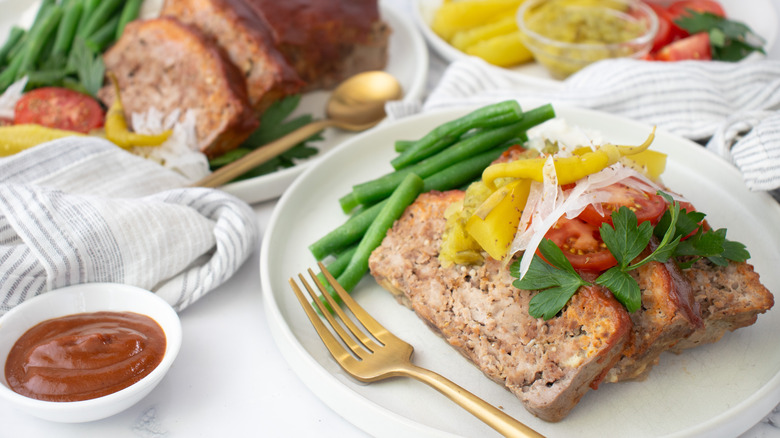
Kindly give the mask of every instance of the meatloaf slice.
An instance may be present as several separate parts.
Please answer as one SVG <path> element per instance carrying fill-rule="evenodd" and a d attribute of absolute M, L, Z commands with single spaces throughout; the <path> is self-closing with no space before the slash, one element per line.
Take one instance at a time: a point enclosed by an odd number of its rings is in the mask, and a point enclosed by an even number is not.
<path fill-rule="evenodd" d="M 387 62 L 387 48 L 391 28 L 380 18 L 377 0 L 244 0 L 267 21 L 276 45 L 306 84 L 305 91 L 317 89 L 330 89 L 349 76 L 365 71 L 383 69 Z"/>
<path fill-rule="evenodd" d="M 304 84 L 295 71 L 276 48 L 271 34 L 264 21 L 242 0 L 166 0 L 160 15 L 173 16 L 185 23 L 193 25 L 213 39 L 222 47 L 246 79 L 249 99 L 257 114 L 261 114 L 273 102 L 285 96 L 297 93 Z"/>
<path fill-rule="evenodd" d="M 632 325 L 631 334 L 618 362 L 607 374 L 605 381 L 610 382 L 629 380 L 642 380 L 647 376 L 651 368 L 659 362 L 660 355 L 678 342 L 703 326 L 699 306 L 695 299 L 691 285 L 674 262 L 670 261 L 665 263 L 651 262 L 630 272 L 639 285 L 642 303 L 641 309 L 630 314 Z M 639 258 L 644 257 L 651 251 L 647 250 Z"/>
<path fill-rule="evenodd" d="M 771 308 L 774 303 L 773 294 L 760 283 L 759 275 L 754 270 L 753 266 L 744 262 L 729 262 L 727 266 L 718 266 L 706 259 L 698 259 L 691 268 L 682 271 L 692 285 L 695 298 L 701 308 L 704 326 L 697 330 L 693 334 L 677 343 L 673 349 L 677 352 L 703 344 L 716 342 L 727 332 L 754 324 L 758 316 Z"/>
<path fill-rule="evenodd" d="M 583 288 L 562 311 L 559 316 L 548 321 L 531 317 L 527 311 L 533 292 L 515 289 L 511 284 L 514 279 L 500 263 L 491 259 L 479 267 L 458 266 L 446 269 L 441 266 L 438 256 L 442 233 L 445 225 L 444 211 L 450 204 L 463 199 L 463 191 L 423 193 L 404 213 L 371 256 L 369 263 L 371 273 L 382 286 L 394 294 L 398 300 L 412 309 L 435 331 L 492 379 L 503 385 L 516 395 L 530 412 L 547 421 L 558 421 L 564 418 L 590 388 L 595 387 L 617 360 L 628 338 L 631 322 L 624 308 L 605 290 L 598 287 Z"/>
<path fill-rule="evenodd" d="M 129 23 L 121 37 L 104 55 L 106 70 L 117 77 L 126 114 L 143 113 L 153 106 L 165 114 L 177 109 L 181 109 L 183 118 L 187 109 L 196 110 L 196 135 L 199 148 L 209 157 L 215 157 L 238 146 L 259 124 L 249 103 L 244 77 L 214 42 L 206 37 L 197 29 L 170 17 L 162 17 L 157 19 L 139 20 Z M 100 98 L 109 105 L 113 100 L 113 88 L 109 85 L 100 91 Z"/>

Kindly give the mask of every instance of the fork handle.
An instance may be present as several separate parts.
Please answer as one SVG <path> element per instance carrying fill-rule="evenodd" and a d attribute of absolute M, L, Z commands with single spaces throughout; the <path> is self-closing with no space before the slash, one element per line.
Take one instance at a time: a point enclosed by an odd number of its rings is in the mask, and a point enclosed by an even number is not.
<path fill-rule="evenodd" d="M 446 378 L 432 371 L 411 364 L 405 371 L 408 376 L 427 384 L 435 389 L 459 405 L 504 436 L 508 437 L 537 438 L 544 438 L 542 435 L 468 391 Z"/>

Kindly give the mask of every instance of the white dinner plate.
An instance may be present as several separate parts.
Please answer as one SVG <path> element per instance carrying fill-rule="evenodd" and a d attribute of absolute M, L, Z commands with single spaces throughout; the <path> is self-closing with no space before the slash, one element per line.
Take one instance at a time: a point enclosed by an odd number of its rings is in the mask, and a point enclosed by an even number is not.
<path fill-rule="evenodd" d="M 766 41 L 765 50 L 768 54 L 775 42 L 778 29 L 777 15 L 770 0 L 750 0 L 749 6 L 742 0 L 718 0 L 730 19 L 743 22 Z M 441 6 L 444 0 L 413 0 L 414 4 L 412 9 L 414 21 L 431 47 L 440 55 L 449 62 L 469 58 L 465 53 L 455 48 L 435 33 L 430 27 L 436 10 Z M 493 67 L 498 71 L 514 73 L 522 76 L 528 81 L 543 86 L 556 86 L 560 81 L 551 77 L 547 70 L 536 62 L 531 62 L 518 66 L 509 68 Z"/>
<path fill-rule="evenodd" d="M 645 437 L 668 436 L 690 437 L 737 436 L 761 420 L 780 400 L 780 350 L 777 346 L 777 335 L 780 331 L 780 310 L 774 309 L 759 317 L 755 325 L 728 334 L 719 342 L 675 355 L 665 353 L 646 381 L 602 385 L 598 390 L 589 392 L 567 418 L 558 423 L 546 423 L 530 415 L 512 394 L 486 377 L 367 275 L 352 294 L 385 327 L 415 346 L 415 363 L 440 373 L 549 437 Z M 279 200 L 267 227 L 260 254 L 260 272 L 268 321 L 277 344 L 290 365 L 315 394 L 342 416 L 374 436 L 405 436 L 496 436 L 492 430 L 432 389 L 411 379 L 393 379 L 367 386 L 348 377 L 332 359 L 299 306 L 287 279 L 317 265 L 307 246 L 346 220 L 337 200 L 355 185 L 390 171 L 394 139 L 417 139 L 439 124 L 465 114 L 465 108 L 439 112 L 423 114 L 384 125 L 346 141 L 300 176 Z M 735 167 L 696 144 L 665 132 L 657 132 L 653 148 L 669 155 L 664 183 L 690 198 L 716 228 L 727 227 L 731 239 L 745 243 L 752 255 L 751 261 L 768 289 L 780 292 L 780 272 L 775 268 L 780 256 L 780 205 L 765 193 L 749 193 Z M 557 113 L 572 124 L 601 131 L 605 140 L 621 144 L 640 144 L 647 136 L 651 127 L 630 120 L 589 110 L 557 107 Z M 535 103 L 524 102 L 523 108 L 533 108 Z"/>
<path fill-rule="evenodd" d="M 392 0 L 380 0 L 380 14 L 392 29 L 389 43 L 388 62 L 385 70 L 395 76 L 402 86 L 405 100 L 416 100 L 422 97 L 427 76 L 428 64 L 428 51 L 424 40 L 412 22 L 407 18 L 402 16 Z M 249 203 L 260 202 L 278 197 L 303 170 L 321 157 L 336 145 L 356 134 L 335 129 L 328 129 L 323 134 L 324 140 L 311 144 L 319 149 L 318 154 L 306 160 L 299 162 L 296 166 L 265 175 L 224 185 L 222 189 Z M 17 24 L 27 27 L 32 21 L 40 3 L 27 0 L 0 0 L 0 7 L 3 11 L 0 15 L 0 45 L 4 42 L 12 25 Z M 318 91 L 305 94 L 293 115 L 310 114 L 317 118 L 323 118 L 325 105 L 330 93 L 325 91 Z M 161 0 L 147 0 L 147 15 L 153 15 L 154 9 L 159 7 Z"/>

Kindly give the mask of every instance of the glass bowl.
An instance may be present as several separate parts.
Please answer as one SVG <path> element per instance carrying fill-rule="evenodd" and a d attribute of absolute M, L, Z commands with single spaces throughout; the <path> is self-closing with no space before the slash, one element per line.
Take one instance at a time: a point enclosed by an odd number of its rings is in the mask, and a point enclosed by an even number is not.
<path fill-rule="evenodd" d="M 44 321 L 68 315 L 101 311 L 118 312 L 132 312 L 147 316 L 156 321 L 163 330 L 166 340 L 166 345 L 161 362 L 147 375 L 128 387 L 104 396 L 81 401 L 46 401 L 28 397 L 13 391 L 9 386 L 4 372 L 0 372 L 0 397 L 8 406 L 49 421 L 68 423 L 77 423 L 98 420 L 118 413 L 137 403 L 156 387 L 168 371 L 179 351 L 182 338 L 181 323 L 175 310 L 159 296 L 151 292 L 134 286 L 112 283 L 88 283 L 63 288 L 41 294 L 13 308 L 0 318 L 0 356 L 3 371 L 9 352 L 19 337 L 32 327 Z"/>
<path fill-rule="evenodd" d="M 545 67 L 555 79 L 563 79 L 592 63 L 603 59 L 623 57 L 641 58 L 649 52 L 658 29 L 658 18 L 652 9 L 640 0 L 527 0 L 519 8 L 517 14 L 518 27 L 524 43 L 533 54 L 537 62 Z"/>

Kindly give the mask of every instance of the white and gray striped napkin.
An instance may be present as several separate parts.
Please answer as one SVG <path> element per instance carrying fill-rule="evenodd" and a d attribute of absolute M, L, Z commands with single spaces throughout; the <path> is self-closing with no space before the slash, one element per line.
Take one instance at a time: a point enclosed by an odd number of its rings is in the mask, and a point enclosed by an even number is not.
<path fill-rule="evenodd" d="M 115 282 L 129 284 L 152 290 L 180 311 L 233 275 L 257 246 L 259 236 L 255 213 L 246 203 L 224 192 L 202 188 L 183 188 L 188 182 L 184 177 L 151 161 L 131 154 L 102 139 L 71 137 L 44 144 L 15 155 L 0 159 L 0 307 L 0 315 L 31 297 L 68 285 L 91 282 Z"/>
<path fill-rule="evenodd" d="M 515 74 L 504 74 L 476 58 L 451 63 L 424 103 L 394 102 L 386 106 L 390 118 L 398 118 L 424 111 L 468 105 L 482 105 L 506 99 L 535 100 L 598 110 L 627 117 L 650 124 L 690 139 L 707 142 L 708 149 L 731 160 L 742 172 L 746 185 L 752 190 L 772 190 L 780 188 L 780 62 L 761 59 L 748 60 L 738 63 L 712 62 L 649 62 L 627 59 L 608 60 L 593 64 L 564 81 L 547 83 Z"/>

